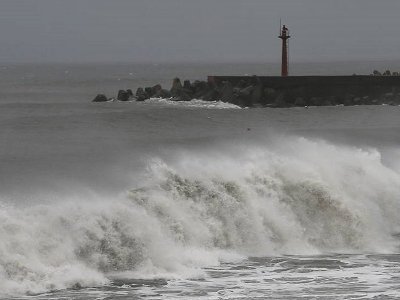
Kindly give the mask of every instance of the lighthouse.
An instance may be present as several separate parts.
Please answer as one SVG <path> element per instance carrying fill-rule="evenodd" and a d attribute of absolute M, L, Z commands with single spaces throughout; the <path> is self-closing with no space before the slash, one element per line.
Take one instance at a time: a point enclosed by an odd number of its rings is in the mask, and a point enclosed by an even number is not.
<path fill-rule="evenodd" d="M 283 25 L 280 33 L 279 38 L 282 39 L 282 59 L 281 72 L 281 76 L 284 77 L 288 76 L 289 71 L 288 64 L 288 40 L 290 37 L 288 27 L 287 29 L 286 25 Z"/>

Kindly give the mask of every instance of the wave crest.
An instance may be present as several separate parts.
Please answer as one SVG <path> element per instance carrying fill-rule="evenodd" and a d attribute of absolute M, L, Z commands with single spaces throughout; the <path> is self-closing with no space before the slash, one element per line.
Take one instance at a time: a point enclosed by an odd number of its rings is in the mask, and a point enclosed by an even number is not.
<path fill-rule="evenodd" d="M 393 252 L 398 250 L 398 240 L 394 235 L 399 232 L 400 222 L 396 214 L 399 210 L 400 174 L 382 164 L 380 154 L 375 150 L 363 150 L 332 145 L 324 142 L 297 138 L 262 147 L 233 147 L 228 151 L 216 151 L 204 153 L 180 153 L 177 161 L 167 162 L 157 158 L 149 163 L 147 179 L 141 186 L 113 199 L 104 199 L 100 196 L 69 199 L 49 205 L 39 205 L 25 208 L 2 205 L 0 211 L 0 290 L 6 295 L 40 292 L 77 286 L 89 286 L 107 284 L 110 273 L 129 272 L 133 277 L 162 276 L 192 276 L 201 274 L 201 267 L 218 264 L 223 260 L 255 255 L 312 254 L 331 252 Z"/>

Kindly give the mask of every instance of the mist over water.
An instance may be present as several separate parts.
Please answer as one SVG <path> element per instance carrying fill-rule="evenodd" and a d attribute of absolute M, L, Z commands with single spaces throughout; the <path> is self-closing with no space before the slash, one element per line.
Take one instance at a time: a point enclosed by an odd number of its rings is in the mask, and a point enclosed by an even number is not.
<path fill-rule="evenodd" d="M 221 103 L 205 103 L 198 101 L 177 105 L 158 99 L 140 103 L 76 103 L 76 97 L 67 102 L 66 93 L 77 88 L 68 81 L 60 83 L 64 88 L 62 101 L 42 101 L 38 95 L 26 101 L 10 103 L 9 99 L 0 104 L 2 125 L 0 219 L 0 297 L 7 298 L 34 294 L 36 299 L 60 298 L 93 299 L 100 297 L 114 299 L 147 297 L 151 299 L 197 298 L 214 299 L 236 299 L 243 297 L 287 299 L 299 294 L 305 297 L 357 297 L 361 295 L 397 297 L 399 265 L 400 208 L 399 121 L 399 107 L 327 107 L 280 109 L 240 109 Z M 37 83 L 36 88 L 45 88 L 43 83 Z M 90 84 L 81 91 L 86 94 Z"/>

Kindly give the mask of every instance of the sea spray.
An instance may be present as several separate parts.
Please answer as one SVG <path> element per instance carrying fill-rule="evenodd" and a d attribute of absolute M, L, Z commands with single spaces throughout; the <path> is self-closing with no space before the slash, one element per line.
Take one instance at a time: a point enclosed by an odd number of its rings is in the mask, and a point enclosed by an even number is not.
<path fill-rule="evenodd" d="M 202 152 L 175 153 L 176 160 L 152 159 L 148 165 L 148 172 L 132 184 L 135 188 L 113 198 L 96 197 L 83 195 L 79 198 L 65 197 L 63 202 L 22 208 L 2 205 L 0 211 L 0 291 L 4 296 L 86 286 L 104 285 L 117 276 L 178 278 L 182 277 L 201 276 L 203 266 L 218 265 L 221 261 L 249 256 L 266 256 L 286 254 L 355 253 L 390 253 L 398 250 L 399 213 L 400 177 L 398 172 L 382 164 L 379 152 L 375 150 L 351 148 L 303 138 L 283 138 L 276 142 L 261 146 L 239 146 Z"/>

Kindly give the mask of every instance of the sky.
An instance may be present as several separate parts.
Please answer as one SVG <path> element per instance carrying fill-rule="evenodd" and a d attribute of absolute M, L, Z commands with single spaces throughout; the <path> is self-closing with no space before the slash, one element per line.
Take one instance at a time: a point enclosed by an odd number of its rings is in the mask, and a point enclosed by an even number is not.
<path fill-rule="evenodd" d="M 275 62 L 280 60 L 280 41 L 277 37 L 280 18 L 291 30 L 290 50 L 291 62 L 375 60 L 400 60 L 400 0 L 126 0 L 0 0 L 0 62 L 24 63 L 65 62 L 70 63 L 103 62 Z"/>

